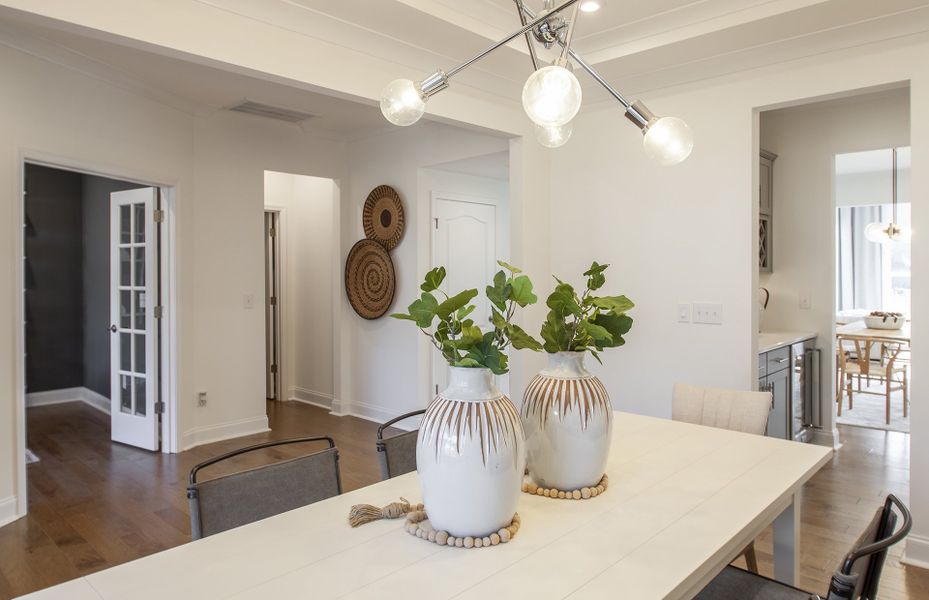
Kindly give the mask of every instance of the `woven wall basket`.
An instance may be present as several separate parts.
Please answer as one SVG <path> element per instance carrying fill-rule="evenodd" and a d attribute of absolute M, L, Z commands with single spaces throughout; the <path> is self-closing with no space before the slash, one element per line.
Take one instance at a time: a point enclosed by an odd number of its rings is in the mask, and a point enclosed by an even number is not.
<path fill-rule="evenodd" d="M 364 204 L 362 217 L 364 231 L 367 238 L 378 242 L 388 250 L 393 249 L 399 242 L 403 234 L 405 224 L 403 207 L 399 195 L 392 187 L 385 185 L 380 185 L 370 192 Z"/>
<path fill-rule="evenodd" d="M 369 239 L 357 241 L 348 254 L 345 269 L 345 282 L 346 292 L 351 305 L 358 315 L 366 319 L 376 319 L 384 315 L 392 305 L 396 284 L 394 265 L 386 249 L 379 243 Z"/>

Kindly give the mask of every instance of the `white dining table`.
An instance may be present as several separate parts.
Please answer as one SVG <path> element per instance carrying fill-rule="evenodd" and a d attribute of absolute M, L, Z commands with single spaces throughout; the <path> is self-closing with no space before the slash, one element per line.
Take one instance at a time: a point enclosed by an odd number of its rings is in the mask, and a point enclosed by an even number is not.
<path fill-rule="evenodd" d="M 404 519 L 376 521 L 354 529 L 346 522 L 350 506 L 359 503 L 385 505 L 402 497 L 416 503 L 421 497 L 416 473 L 407 474 L 289 512 L 99 572 L 32 594 L 27 598 L 74 600 L 181 599 L 395 598 L 405 600 L 424 598 L 533 598 L 633 598 L 637 600 L 691 598 L 770 524 L 774 524 L 775 577 L 793 584 L 798 573 L 799 494 L 803 485 L 832 457 L 830 448 L 649 417 L 616 412 L 608 469 L 610 488 L 601 496 L 586 500 L 556 500 L 524 494 L 518 506 L 523 525 L 513 541 L 488 548 L 462 549 L 440 546 L 409 535 L 403 528 Z"/>

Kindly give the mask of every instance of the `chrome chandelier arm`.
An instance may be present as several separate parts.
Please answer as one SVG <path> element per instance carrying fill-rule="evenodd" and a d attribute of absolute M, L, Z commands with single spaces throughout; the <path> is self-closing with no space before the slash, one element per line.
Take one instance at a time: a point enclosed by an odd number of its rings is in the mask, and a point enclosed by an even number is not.
<path fill-rule="evenodd" d="M 631 103 L 617 90 L 611 85 L 588 63 L 576 52 L 570 46 L 570 41 L 559 37 L 558 42 L 563 48 L 563 57 L 565 52 L 612 96 L 623 105 L 626 110 L 626 116 L 641 129 L 645 130 L 656 116 L 639 102 Z M 517 3 L 525 14 L 521 19 L 527 18 L 537 20 L 535 13 L 518 0 Z M 543 18 L 548 16 L 553 13 L 544 13 Z M 574 23 L 570 24 L 572 31 Z"/>
<path fill-rule="evenodd" d="M 527 30 L 524 34 L 534 71 L 540 69 L 535 47 L 533 43 L 531 33 Z M 527 25 L 527 18 L 522 0 L 514 0 L 519 15 L 520 21 L 523 26 Z"/>

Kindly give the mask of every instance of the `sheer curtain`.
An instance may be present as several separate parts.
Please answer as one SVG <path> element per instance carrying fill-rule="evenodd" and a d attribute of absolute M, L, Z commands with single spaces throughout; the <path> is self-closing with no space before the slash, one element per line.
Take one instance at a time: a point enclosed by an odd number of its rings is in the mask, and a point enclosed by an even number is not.
<path fill-rule="evenodd" d="M 838 207 L 838 310 L 867 309 L 872 310 L 881 308 L 883 304 L 882 291 L 882 245 L 868 241 L 864 235 L 864 229 L 869 223 L 882 221 L 882 210 L 879 206 L 852 206 Z"/>

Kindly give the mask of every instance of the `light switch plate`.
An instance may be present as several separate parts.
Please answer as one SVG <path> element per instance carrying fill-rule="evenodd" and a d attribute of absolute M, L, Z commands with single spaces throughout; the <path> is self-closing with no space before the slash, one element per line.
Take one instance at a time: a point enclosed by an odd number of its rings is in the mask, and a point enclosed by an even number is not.
<path fill-rule="evenodd" d="M 690 323 L 691 309 L 691 305 L 686 303 L 682 303 L 678 305 L 677 313 L 678 311 L 678 319 L 677 319 L 679 323 Z"/>
<path fill-rule="evenodd" d="M 803 310 L 810 310 L 812 305 L 811 296 L 810 292 L 801 292 L 799 295 L 799 308 Z"/>
<path fill-rule="evenodd" d="M 693 303 L 693 322 L 701 324 L 722 324 L 722 312 L 723 308 L 722 304 L 716 303 Z"/>
<path fill-rule="evenodd" d="M 245 294 L 243 298 L 243 305 L 245 309 L 254 309 L 254 294 Z"/>

